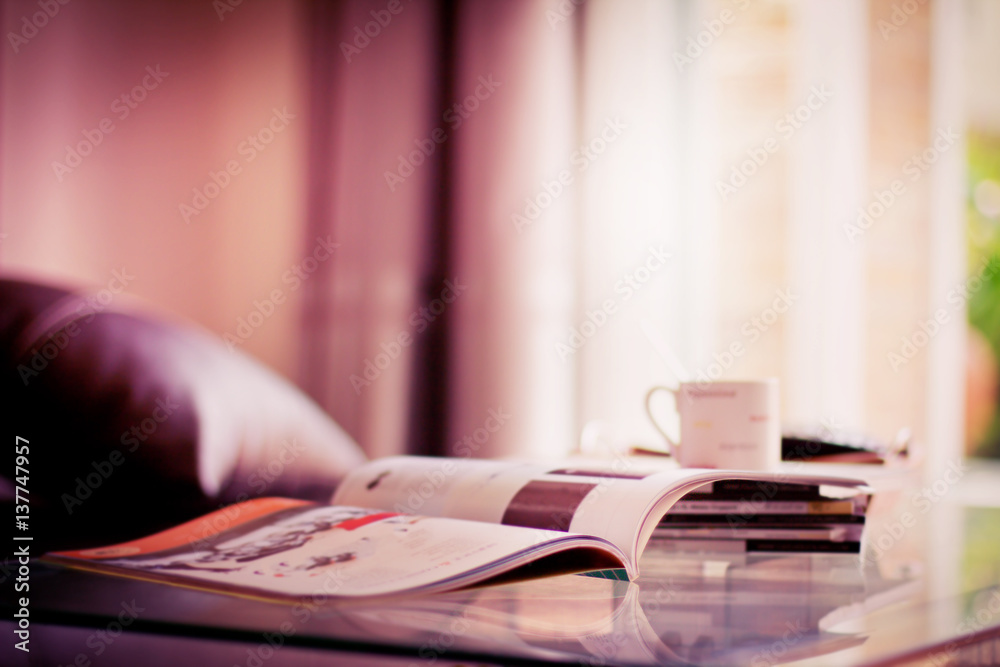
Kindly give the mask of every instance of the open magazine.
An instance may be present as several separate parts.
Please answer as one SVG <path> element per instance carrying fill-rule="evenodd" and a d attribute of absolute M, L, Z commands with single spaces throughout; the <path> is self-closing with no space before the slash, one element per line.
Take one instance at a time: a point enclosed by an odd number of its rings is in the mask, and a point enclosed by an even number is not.
<path fill-rule="evenodd" d="M 642 470 L 631 460 L 550 465 L 485 460 L 420 457 L 393 457 L 370 462 L 353 471 L 340 485 L 329 506 L 288 499 L 264 498 L 237 504 L 153 536 L 109 547 L 48 554 L 44 559 L 71 566 L 175 584 L 267 598 L 294 598 L 315 595 L 350 598 L 456 589 L 489 581 L 580 571 L 622 569 L 629 580 L 638 577 L 638 558 L 666 511 L 689 492 L 715 482 L 737 479 L 760 483 L 761 493 L 780 484 L 801 484 L 839 488 L 841 496 L 869 492 L 861 480 L 790 473 L 692 469 Z"/>

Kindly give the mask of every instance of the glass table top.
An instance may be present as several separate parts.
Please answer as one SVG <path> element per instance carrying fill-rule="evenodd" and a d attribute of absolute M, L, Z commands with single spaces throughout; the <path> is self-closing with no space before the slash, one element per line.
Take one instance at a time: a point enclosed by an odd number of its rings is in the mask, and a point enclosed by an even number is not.
<path fill-rule="evenodd" d="M 31 581 L 32 664 L 81 664 L 80 655 L 96 664 L 129 664 L 142 654 L 150 665 L 149 646 L 169 645 L 173 659 L 187 651 L 195 664 L 264 664 L 308 664 L 315 664 L 324 656 L 349 656 L 351 664 L 531 664 L 551 662 L 596 665 L 844 665 L 945 664 L 959 654 L 969 664 L 1000 664 L 1000 508 L 941 501 L 921 514 L 908 495 L 870 517 L 865 554 L 812 554 L 676 553 L 654 541 L 643 555 L 638 581 L 626 582 L 579 575 L 566 575 L 470 589 L 439 595 L 350 603 L 319 595 L 283 604 L 76 571 L 34 562 Z M 0 652 L 3 665 L 21 657 L 6 646 Z M 0 605 L 14 607 L 7 590 Z"/>

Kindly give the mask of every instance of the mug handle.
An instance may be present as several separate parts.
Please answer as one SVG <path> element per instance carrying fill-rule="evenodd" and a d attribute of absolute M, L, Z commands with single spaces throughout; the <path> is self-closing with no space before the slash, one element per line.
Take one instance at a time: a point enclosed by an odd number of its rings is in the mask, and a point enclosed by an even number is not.
<path fill-rule="evenodd" d="M 668 392 L 673 396 L 676 408 L 677 404 L 677 396 L 679 390 L 664 386 L 653 386 L 647 393 L 645 399 L 645 406 L 647 414 L 654 427 L 664 438 L 668 444 L 670 455 L 679 460 L 679 453 L 680 443 L 675 443 L 671 437 L 658 423 L 651 408 L 651 399 L 655 393 L 662 390 Z"/>

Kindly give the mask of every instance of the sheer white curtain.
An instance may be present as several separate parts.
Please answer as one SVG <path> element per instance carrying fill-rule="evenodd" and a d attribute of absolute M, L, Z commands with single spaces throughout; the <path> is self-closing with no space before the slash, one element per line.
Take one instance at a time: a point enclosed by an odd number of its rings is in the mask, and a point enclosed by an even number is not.
<path fill-rule="evenodd" d="M 886 40 L 877 25 L 892 14 L 891 2 L 857 0 L 842 3 L 705 1 L 686 3 L 589 1 L 584 32 L 581 143 L 593 137 L 607 117 L 620 116 L 628 126 L 584 174 L 581 196 L 582 242 L 576 324 L 584 321 L 614 290 L 615 281 L 641 265 L 647 246 L 662 244 L 673 256 L 574 356 L 580 370 L 578 427 L 594 419 L 614 423 L 618 439 L 646 445 L 658 442 L 641 409 L 643 392 L 650 384 L 676 381 L 676 372 L 657 356 L 640 323 L 649 319 L 689 376 L 781 378 L 785 423 L 853 429 L 890 439 L 900 427 L 910 426 L 938 462 L 957 455 L 961 442 L 964 307 L 949 312 L 949 324 L 904 365 L 895 367 L 887 359 L 943 304 L 941 295 L 964 278 L 960 148 L 946 152 L 915 179 L 905 161 L 931 147 L 941 127 L 960 131 L 959 3 L 923 7 Z M 858 238 L 844 231 L 897 179 L 905 190 Z M 728 353 L 735 342 L 743 353 Z"/>
<path fill-rule="evenodd" d="M 506 455 L 556 458 L 566 453 L 576 439 L 574 400 L 578 387 L 576 366 L 560 359 L 553 345 L 566 334 L 574 316 L 574 269 L 578 241 L 575 199 L 581 185 L 561 182 L 560 174 L 570 168 L 575 145 L 575 17 L 563 9 L 566 4 L 548 0 L 540 2 L 462 4 L 459 19 L 456 89 L 462 97 L 474 89 L 481 77 L 494 77 L 500 86 L 455 134 L 456 164 L 454 224 L 455 278 L 469 285 L 468 292 L 454 304 L 451 392 L 450 444 L 454 453 L 482 456 Z M 486 430 L 487 420 L 502 412 L 499 428 Z"/>
<path fill-rule="evenodd" d="M 598 0 L 588 4 L 584 31 L 582 119 L 578 142 L 585 149 L 579 165 L 581 256 L 578 266 L 579 298 L 573 324 L 579 346 L 562 356 L 579 368 L 578 394 L 580 426 L 594 420 L 600 425 L 597 433 L 621 446 L 623 438 L 655 443 L 655 433 L 643 413 L 643 396 L 647 387 L 673 380 L 643 329 L 655 332 L 693 372 L 692 361 L 710 350 L 708 334 L 713 302 L 711 294 L 716 257 L 711 249 L 715 223 L 703 208 L 705 199 L 698 179 L 705 165 L 697 154 L 708 123 L 691 123 L 688 114 L 697 107 L 697 84 L 679 73 L 672 59 L 680 18 L 677 4 L 649 1 L 622 3 Z M 565 331 L 561 343 L 567 343 L 571 332 Z"/>

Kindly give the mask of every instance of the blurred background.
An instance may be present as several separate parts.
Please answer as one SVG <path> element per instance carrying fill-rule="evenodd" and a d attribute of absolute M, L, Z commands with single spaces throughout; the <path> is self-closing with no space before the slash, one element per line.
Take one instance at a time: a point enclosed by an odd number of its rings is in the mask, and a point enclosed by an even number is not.
<path fill-rule="evenodd" d="M 661 446 L 641 406 L 646 389 L 678 379 L 780 377 L 787 424 L 853 429 L 887 440 L 907 426 L 938 463 L 962 454 L 1000 455 L 996 384 L 1000 343 L 1000 126 L 1000 4 L 986 0 L 689 0 L 516 0 L 352 0 L 335 3 L 269 0 L 110 1 L 11 0 L 2 4 L 4 47 L 0 52 L 0 266 L 5 274 L 97 289 L 108 307 L 134 299 L 198 323 L 300 385 L 373 456 L 404 452 L 557 457 L 575 448 L 588 423 L 619 443 Z"/>

